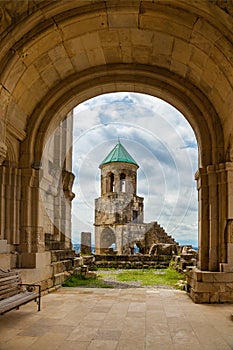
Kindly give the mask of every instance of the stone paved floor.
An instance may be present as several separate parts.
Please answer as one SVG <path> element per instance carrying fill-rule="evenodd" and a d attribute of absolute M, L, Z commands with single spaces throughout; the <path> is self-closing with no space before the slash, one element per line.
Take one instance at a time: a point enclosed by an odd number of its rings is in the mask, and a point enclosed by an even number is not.
<path fill-rule="evenodd" d="M 120 350 L 166 350 L 170 349 L 183 350 L 199 349 L 214 350 L 228 350 L 233 349 L 233 322 L 230 317 L 233 310 L 233 304 L 209 305 L 198 305 L 193 303 L 185 292 L 170 290 L 162 290 L 153 288 L 125 289 L 106 289 L 64 288 L 42 297 L 42 311 L 37 313 L 34 301 L 22 307 L 18 310 L 14 310 L 0 317 L 0 349 L 19 350 L 51 350 L 55 349 L 60 350 L 111 350 L 115 349 Z"/>

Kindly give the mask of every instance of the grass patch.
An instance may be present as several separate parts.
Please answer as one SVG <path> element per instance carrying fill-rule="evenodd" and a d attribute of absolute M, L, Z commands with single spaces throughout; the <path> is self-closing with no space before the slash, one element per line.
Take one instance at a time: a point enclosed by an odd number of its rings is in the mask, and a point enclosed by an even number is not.
<path fill-rule="evenodd" d="M 163 285 L 170 286 L 174 287 L 178 289 L 177 283 L 182 280 L 185 281 L 185 275 L 179 273 L 175 270 L 171 268 L 161 269 L 137 270 L 133 269 L 127 270 L 123 270 L 107 269 L 103 270 L 98 274 L 96 279 L 90 278 L 85 277 L 80 275 L 73 275 L 68 278 L 62 285 L 64 287 L 84 287 L 107 288 L 114 288 L 111 283 L 112 281 L 121 282 L 125 282 L 129 283 L 132 282 L 139 281 L 141 286 L 150 286 Z M 108 284 L 107 277 L 110 279 Z M 106 279 L 106 281 L 103 280 Z"/>
<path fill-rule="evenodd" d="M 107 284 L 108 283 L 103 282 L 102 278 L 99 277 L 99 276 L 95 279 L 91 278 L 87 278 L 83 276 L 79 275 L 71 275 L 67 280 L 63 282 L 62 286 L 65 287 L 86 287 L 105 288 L 112 288 L 112 286 Z"/>
<path fill-rule="evenodd" d="M 120 282 L 140 281 L 142 287 L 143 286 L 164 285 L 171 286 L 177 288 L 177 283 L 181 280 L 185 281 L 185 275 L 181 274 L 174 270 L 170 268 L 166 268 L 168 269 L 155 270 L 157 269 L 143 270 L 122 270 L 122 271 L 117 273 L 117 274 L 112 273 L 112 276 L 115 276 L 116 280 Z M 104 274 L 101 275 L 104 276 Z"/>

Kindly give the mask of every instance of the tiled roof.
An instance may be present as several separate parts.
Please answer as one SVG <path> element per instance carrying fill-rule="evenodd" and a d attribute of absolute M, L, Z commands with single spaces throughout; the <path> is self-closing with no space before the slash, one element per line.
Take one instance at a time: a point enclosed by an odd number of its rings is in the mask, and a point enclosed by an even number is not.
<path fill-rule="evenodd" d="M 117 144 L 102 162 L 100 165 L 101 167 L 101 165 L 113 162 L 123 162 L 130 163 L 134 164 L 138 166 L 138 165 L 136 162 L 120 142 L 119 140 Z"/>

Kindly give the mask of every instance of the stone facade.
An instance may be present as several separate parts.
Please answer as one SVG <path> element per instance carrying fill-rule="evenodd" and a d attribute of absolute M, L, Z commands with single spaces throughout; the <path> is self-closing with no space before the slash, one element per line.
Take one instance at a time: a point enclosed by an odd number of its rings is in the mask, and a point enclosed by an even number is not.
<path fill-rule="evenodd" d="M 63 265 L 74 255 L 71 244 L 71 202 L 74 196 L 72 192 L 72 187 L 74 176 L 71 171 L 72 167 L 72 158 L 71 154 L 72 150 L 72 135 L 73 129 L 72 112 L 58 125 L 55 131 L 47 139 L 42 156 L 40 161 L 31 163 L 30 168 L 19 169 L 9 153 L 0 168 L 0 176 L 3 184 L 0 189 L 1 224 L 0 237 L 3 238 L 1 241 L 0 260 L 0 267 L 4 269 L 28 268 L 35 277 L 33 268 L 45 271 L 43 281 L 50 280 L 49 285 L 53 284 L 54 273 L 53 268 L 54 258 L 54 254 L 57 254 L 56 263 L 61 260 Z M 65 251 L 66 255 L 59 253 L 60 251 Z M 43 272 L 38 275 L 43 277 Z M 30 276 L 29 271 L 26 276 Z"/>
<path fill-rule="evenodd" d="M 1 205 L 0 234 L 2 255 L 11 250 L 12 266 L 16 266 L 16 257 L 22 253 L 43 254 L 44 247 L 43 232 L 52 232 L 44 226 L 45 215 L 40 211 L 38 188 L 38 171 L 47 137 L 77 104 L 97 95 L 110 92 L 125 91 L 141 92 L 162 98 L 177 108 L 187 119 L 194 131 L 198 141 L 199 162 L 196 177 L 198 187 L 199 219 L 199 260 L 198 264 L 200 271 L 227 274 L 233 283 L 232 260 L 232 243 L 228 236 L 230 223 L 233 219 L 233 180 L 232 142 L 233 128 L 232 118 L 233 102 L 233 68 L 232 53 L 233 47 L 232 2 L 219 0 L 193 1 L 110 0 L 42 1 L 9 1 L 0 2 L 0 74 L 1 78 L 0 91 L 0 163 Z M 63 237 L 66 247 L 70 243 Z M 3 265 L 8 260 L 1 258 Z M 58 238 L 60 234 L 56 232 L 54 238 Z M 59 223 L 58 211 L 55 216 Z"/>

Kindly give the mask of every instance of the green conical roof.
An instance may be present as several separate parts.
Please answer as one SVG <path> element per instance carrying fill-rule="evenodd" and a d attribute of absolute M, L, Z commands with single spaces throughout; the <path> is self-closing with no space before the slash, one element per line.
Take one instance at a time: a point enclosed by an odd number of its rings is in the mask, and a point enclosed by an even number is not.
<path fill-rule="evenodd" d="M 119 140 L 117 144 L 102 162 L 100 165 L 101 166 L 108 163 L 117 162 L 124 162 L 134 164 L 137 166 L 139 165 L 136 162 L 120 142 Z"/>

